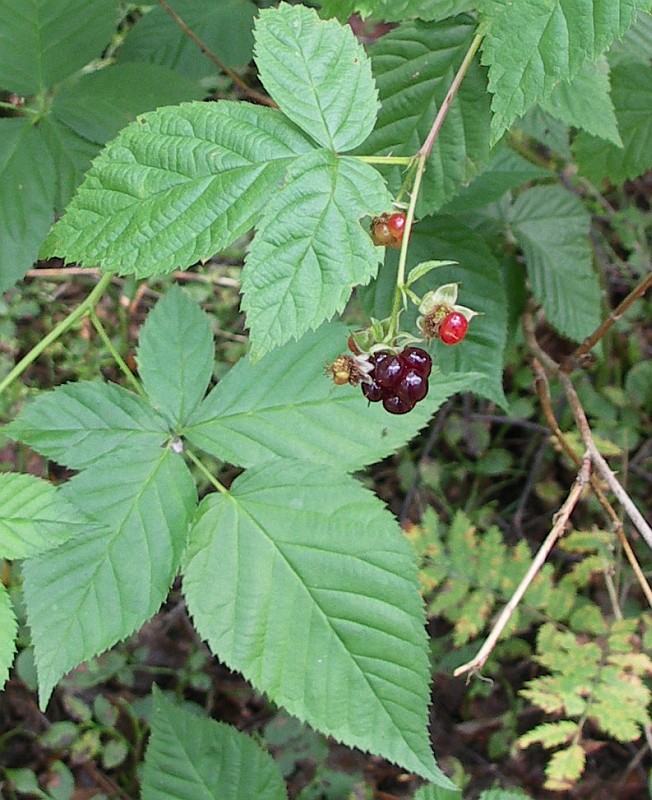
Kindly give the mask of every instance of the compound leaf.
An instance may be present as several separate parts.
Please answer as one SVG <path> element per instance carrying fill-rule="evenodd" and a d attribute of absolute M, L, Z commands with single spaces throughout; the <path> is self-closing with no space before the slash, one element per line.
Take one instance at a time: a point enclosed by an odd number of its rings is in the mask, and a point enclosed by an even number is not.
<path fill-rule="evenodd" d="M 54 204 L 56 181 L 54 165 L 41 131 L 23 118 L 0 119 L 0 292 L 6 290 L 23 277 L 36 259 L 39 247 L 54 218 Z"/>
<path fill-rule="evenodd" d="M 365 153 L 411 156 L 418 150 L 428 133 L 453 79 L 473 39 L 475 27 L 471 20 L 460 18 L 439 23 L 410 23 L 402 25 L 381 38 L 371 51 L 374 75 L 377 81 L 382 104 L 376 127 L 364 146 Z M 418 209 L 419 214 L 431 213 L 458 192 L 461 186 L 472 179 L 489 157 L 490 100 L 488 95 L 485 71 L 474 61 L 471 65 L 452 104 L 427 164 Z M 398 167 L 388 171 L 391 188 L 397 193 L 405 177 Z"/>
<path fill-rule="evenodd" d="M 589 239 L 590 217 L 580 200 L 560 186 L 546 186 L 528 189 L 517 198 L 510 212 L 511 227 L 523 251 L 534 296 L 544 307 L 548 321 L 563 334 L 576 341 L 580 341 L 591 333 L 600 322 L 600 286 L 593 268 Z"/>
<path fill-rule="evenodd" d="M 3 431 L 7 435 L 25 443 L 41 454 L 73 469 L 80 469 L 117 450 L 161 446 L 169 436 L 168 427 L 164 419 L 142 399 L 118 385 L 83 381 L 61 386 L 52 391 L 37 396 Z"/>
<path fill-rule="evenodd" d="M 213 104 L 190 103 L 145 114 L 122 130 L 97 158 L 61 220 L 54 227 L 44 246 L 45 253 L 88 264 L 99 264 L 104 270 L 147 276 L 190 265 L 212 255 L 252 227 L 271 196 L 282 183 L 286 169 L 296 156 L 313 148 L 292 124 L 272 109 L 227 101 Z"/>
<path fill-rule="evenodd" d="M 214 345 L 209 319 L 179 286 L 173 286 L 151 311 L 140 333 L 138 352 L 139 374 L 150 401 L 174 425 L 183 424 L 203 399 L 212 376 L 214 360 Z"/>
<path fill-rule="evenodd" d="M 1 473 L 0 481 L 0 556 L 9 559 L 19 559 L 35 555 L 60 544 L 72 535 L 83 523 L 83 519 L 57 490 L 55 486 L 49 482 L 28 474 Z"/>
<path fill-rule="evenodd" d="M 489 67 L 489 90 L 493 95 L 491 132 L 493 142 L 534 104 L 548 97 L 559 82 L 572 79 L 586 60 L 594 61 L 605 51 L 614 39 L 622 36 L 633 22 L 638 10 L 649 6 L 649 0 L 535 0 L 525 0 L 515 3 L 510 0 L 483 0 L 481 6 L 485 36 L 482 48 L 482 63 Z"/>
<path fill-rule="evenodd" d="M 580 132 L 573 144 L 573 153 L 578 162 L 581 173 L 596 183 L 606 178 L 612 182 L 618 184 L 644 173 L 652 167 L 652 71 L 648 64 L 626 63 L 614 68 L 611 73 L 612 97 L 619 129 L 623 144 L 623 149 L 611 144 L 606 144 L 588 133 Z"/>
<path fill-rule="evenodd" d="M 138 62 L 140 67 L 145 62 L 163 65 L 193 80 L 207 79 L 216 75 L 219 69 L 187 35 L 162 7 L 156 5 L 133 26 L 120 49 L 118 57 L 121 61 Z M 218 3 L 208 3 L 203 0 L 174 0 L 174 11 L 184 22 L 213 52 L 218 54 L 221 61 L 231 67 L 244 67 L 251 60 L 253 44 L 252 28 L 256 7 L 250 0 L 222 0 Z"/>
<path fill-rule="evenodd" d="M 84 66 L 92 59 L 99 56 L 111 37 L 116 22 L 117 8 L 116 0 L 4 0 L 0 5 L 0 87 L 24 95 L 34 94 L 61 80 Z"/>
<path fill-rule="evenodd" d="M 434 763 L 427 734 L 427 716 L 429 675 L 423 605 L 417 589 L 416 570 L 411 549 L 382 503 L 339 469 L 307 463 L 280 460 L 249 471 L 235 480 L 228 495 L 211 495 L 203 500 L 191 531 L 183 584 L 188 606 L 200 634 L 223 662 L 243 675 L 291 713 L 344 743 L 379 754 L 441 785 L 451 785 Z M 250 577 L 256 576 L 254 591 Z"/>
<path fill-rule="evenodd" d="M 288 174 L 289 185 L 271 199 L 247 256 L 242 278 L 243 304 L 251 334 L 253 359 L 259 357 L 272 348 L 317 327 L 326 319 L 343 310 L 354 286 L 367 283 L 375 274 L 383 256 L 381 249 L 374 246 L 368 233 L 360 224 L 360 217 L 378 214 L 391 205 L 391 198 L 379 173 L 370 166 L 350 158 L 341 158 L 322 150 L 298 160 Z"/>
<path fill-rule="evenodd" d="M 18 628 L 16 618 L 12 606 L 9 594 L 5 586 L 0 583 L 0 689 L 1 691 L 7 680 L 16 650 L 16 637 Z"/>
<path fill-rule="evenodd" d="M 270 754 L 264 751 L 250 738 L 229 725 L 195 715 L 176 706 L 154 686 L 152 730 L 144 762 L 142 800 L 260 800 L 285 800 L 287 795 L 281 774 Z"/>
<path fill-rule="evenodd" d="M 87 519 L 87 528 L 52 552 L 26 560 L 23 565 L 25 602 L 34 645 L 41 707 L 45 707 L 55 683 L 70 669 L 110 647 L 134 631 L 155 613 L 164 599 L 177 572 L 196 498 L 194 481 L 181 458 L 169 449 L 144 448 L 105 457 L 74 477 L 62 490 L 67 498 Z"/>
<path fill-rule="evenodd" d="M 479 376 L 475 374 L 451 377 L 437 373 L 431 376 L 428 396 L 407 415 L 392 418 L 377 404 L 368 405 L 359 388 L 349 386 L 333 387 L 324 373 L 324 366 L 331 362 L 345 349 L 349 330 L 339 323 L 324 326 L 316 332 L 307 334 L 298 342 L 282 346 L 255 363 L 246 356 L 216 386 L 191 418 L 183 433 L 191 443 L 230 463 L 247 467 L 278 457 L 291 458 L 321 463 L 351 471 L 381 459 L 414 437 L 440 405 L 455 392 L 470 390 Z"/>
<path fill-rule="evenodd" d="M 281 3 L 278 8 L 263 10 L 255 25 L 255 59 L 262 83 L 287 116 L 304 130 L 319 144 L 336 152 L 345 152 L 364 142 L 374 126 L 378 109 L 377 91 L 372 77 L 370 64 L 363 48 L 356 40 L 351 29 L 336 22 L 320 20 L 314 9 Z"/>

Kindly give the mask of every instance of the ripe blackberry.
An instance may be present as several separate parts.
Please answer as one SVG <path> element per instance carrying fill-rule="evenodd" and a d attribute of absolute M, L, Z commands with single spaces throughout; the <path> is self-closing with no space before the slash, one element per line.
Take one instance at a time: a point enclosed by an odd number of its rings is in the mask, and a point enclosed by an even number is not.
<path fill-rule="evenodd" d="M 362 392 L 370 402 L 382 402 L 384 407 L 389 413 L 398 414 L 406 413 L 425 397 L 428 391 L 428 377 L 431 371 L 432 363 L 429 354 L 420 348 L 410 347 L 398 353 L 383 350 L 370 356 L 372 368 L 365 381 L 361 383 Z"/>

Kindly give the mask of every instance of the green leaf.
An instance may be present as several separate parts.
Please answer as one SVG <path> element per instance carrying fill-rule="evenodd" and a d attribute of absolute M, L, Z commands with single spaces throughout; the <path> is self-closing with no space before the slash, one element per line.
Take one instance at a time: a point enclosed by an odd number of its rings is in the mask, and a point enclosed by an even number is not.
<path fill-rule="evenodd" d="M 364 19 L 369 16 L 389 22 L 402 22 L 409 19 L 416 18 L 428 21 L 439 21 L 474 9 L 476 5 L 476 0 L 326 0 L 322 5 L 322 14 L 329 17 L 336 16 L 342 21 L 346 21 L 351 14 L 358 11 Z"/>
<path fill-rule="evenodd" d="M 138 351 L 138 369 L 146 392 L 151 402 L 174 426 L 184 424 L 203 399 L 212 376 L 214 360 L 214 343 L 209 319 L 179 286 L 173 286 L 157 304 L 148 316 L 140 332 Z"/>
<path fill-rule="evenodd" d="M 284 800 L 287 796 L 281 775 L 270 754 L 264 751 L 250 738 L 228 725 L 191 714 L 176 706 L 154 687 L 152 731 L 145 757 L 142 788 L 142 800 L 261 800 Z"/>
<path fill-rule="evenodd" d="M 612 68 L 628 62 L 639 62 L 648 64 L 652 58 L 652 14 L 641 11 L 635 22 L 628 30 L 622 39 L 614 41 L 607 54 L 608 62 Z"/>
<path fill-rule="evenodd" d="M 16 637 L 18 628 L 8 591 L 4 585 L 0 583 L 0 690 L 2 690 L 8 678 L 16 650 Z"/>
<path fill-rule="evenodd" d="M 300 132 L 274 110 L 243 103 L 224 102 L 211 104 L 192 103 L 148 113 L 126 127 L 98 156 L 62 219 L 54 227 L 43 248 L 47 254 L 64 256 L 67 260 L 100 265 L 104 270 L 147 276 L 186 266 L 213 255 L 254 226 L 270 197 L 282 183 L 286 170 L 296 156 L 313 149 Z"/>
<path fill-rule="evenodd" d="M 383 503 L 339 470 L 321 465 L 281 460 L 247 472 L 235 480 L 228 495 L 210 495 L 203 500 L 191 532 L 182 586 L 197 629 L 221 661 L 242 672 L 253 685 L 302 720 L 349 745 L 373 752 L 446 787 L 451 784 L 436 766 L 430 750 L 427 722 L 429 672 L 423 606 L 418 592 L 412 552 Z"/>
<path fill-rule="evenodd" d="M 374 75 L 377 81 L 382 105 L 376 127 L 364 146 L 364 153 L 413 156 L 427 136 L 455 75 L 475 35 L 475 24 L 470 20 L 460 18 L 439 23 L 406 23 L 381 38 L 371 51 Z M 490 102 L 487 87 L 485 70 L 474 59 L 452 104 L 427 164 L 422 185 L 422 195 L 417 208 L 419 215 L 431 213 L 458 192 L 461 186 L 472 179 L 489 157 Z M 388 171 L 391 187 L 396 194 L 406 177 L 397 166 Z"/>
<path fill-rule="evenodd" d="M 140 113 L 152 111 L 161 106 L 174 105 L 185 101 L 201 99 L 205 92 L 198 85 L 166 68 L 157 65 L 140 63 L 113 66 L 91 73 L 82 75 L 63 85 L 53 100 L 52 112 L 59 122 L 68 126 L 80 136 L 94 143 L 104 144 L 111 139 Z"/>
<path fill-rule="evenodd" d="M 35 555 L 60 544 L 80 529 L 83 519 L 62 496 L 53 484 L 28 474 L 0 473 L 0 556 L 9 559 L 19 559 Z"/>
<path fill-rule="evenodd" d="M 581 173 L 596 183 L 606 178 L 613 183 L 619 184 L 646 172 L 652 167 L 652 71 L 648 64 L 627 63 L 613 69 L 611 74 L 612 96 L 620 133 L 623 143 L 623 149 L 605 143 L 586 133 L 580 132 L 573 144 L 573 153 L 578 162 Z"/>
<path fill-rule="evenodd" d="M 39 129 L 49 152 L 51 160 L 56 166 L 56 191 L 54 201 L 54 207 L 61 213 L 72 197 L 77 187 L 81 182 L 93 159 L 100 150 L 99 145 L 84 139 L 68 126 L 64 120 L 59 120 L 54 113 L 46 116 L 39 122 Z M 45 234 L 51 225 L 53 217 L 50 213 L 48 225 L 40 239 L 38 246 L 42 243 Z"/>
<path fill-rule="evenodd" d="M 563 334 L 575 341 L 580 341 L 590 334 L 600 322 L 601 316 L 599 283 L 594 271 L 589 243 L 590 217 L 580 200 L 560 186 L 547 186 L 528 189 L 518 197 L 510 212 L 511 229 L 523 251 L 534 296 L 544 307 L 548 321 Z"/>
<path fill-rule="evenodd" d="M 597 64 L 585 62 L 570 82 L 562 81 L 553 90 L 550 96 L 541 103 L 542 108 L 556 118 L 572 126 L 582 129 L 588 133 L 621 147 L 622 143 L 611 97 L 607 63 L 605 59 L 600 59 Z"/>
<path fill-rule="evenodd" d="M 622 36 L 634 20 L 638 9 L 649 7 L 649 0 L 539 0 L 522 0 L 516 3 L 509 0 L 484 0 L 481 4 L 483 29 L 485 33 L 482 49 L 482 63 L 489 67 L 489 91 L 493 94 L 491 131 L 492 141 L 497 141 L 505 130 L 534 104 L 549 96 L 559 81 L 572 80 L 586 60 L 594 61 L 606 50 L 614 39 Z"/>
<path fill-rule="evenodd" d="M 4 0 L 0 5 L 0 87 L 24 95 L 34 94 L 61 80 L 84 66 L 92 59 L 99 56 L 108 43 L 117 20 L 116 0 Z"/>
<path fill-rule="evenodd" d="M 577 743 L 554 753 L 545 769 L 546 777 L 545 788 L 555 791 L 561 791 L 570 790 L 576 783 L 584 772 L 586 760 L 586 753 L 581 744 Z"/>
<path fill-rule="evenodd" d="M 461 790 L 457 789 L 447 789 L 440 786 L 432 785 L 428 785 L 422 787 L 417 790 L 414 796 L 414 800 L 461 800 Z"/>
<path fill-rule="evenodd" d="M 461 192 L 443 207 L 442 213 L 451 214 L 464 213 L 478 209 L 497 201 L 509 190 L 520 186 L 527 182 L 539 179 L 552 177 L 553 173 L 549 170 L 536 166 L 518 154 L 508 146 L 500 143 L 494 150 L 492 160 L 481 173 L 467 186 L 462 188 Z"/>
<path fill-rule="evenodd" d="M 210 393 L 191 419 L 183 432 L 189 442 L 230 463 L 246 467 L 256 465 L 276 457 L 292 458 L 326 464 L 352 471 L 383 458 L 414 437 L 440 405 L 455 392 L 469 390 L 478 375 L 450 376 L 431 375 L 428 396 L 408 415 L 393 418 L 377 404 L 367 404 L 359 389 L 349 386 L 333 387 L 324 373 L 324 365 L 332 362 L 346 347 L 349 330 L 341 324 L 332 324 L 306 335 L 298 342 L 276 349 L 258 362 L 252 363 L 249 357 L 242 359 Z"/>
<path fill-rule="evenodd" d="M 54 202 L 56 181 L 53 163 L 40 130 L 22 118 L 0 119 L 0 292 L 4 291 L 21 279 L 36 260 L 39 247 L 54 218 Z"/>
<path fill-rule="evenodd" d="M 457 262 L 449 261 L 444 261 L 430 260 L 418 264 L 410 270 L 406 280 L 406 285 L 410 286 L 418 280 L 424 277 L 434 269 L 445 266 L 455 266 Z"/>
<path fill-rule="evenodd" d="M 169 436 L 168 427 L 164 419 L 142 399 L 118 385 L 82 381 L 61 386 L 52 391 L 38 395 L 16 418 L 3 429 L 3 433 L 27 444 L 39 453 L 71 468 L 80 469 L 117 450 L 161 446 Z"/>
<path fill-rule="evenodd" d="M 566 720 L 560 720 L 553 723 L 545 723 L 537 725 L 518 738 L 517 743 L 520 748 L 526 748 L 536 743 L 540 743 L 544 748 L 553 748 L 569 742 L 579 731 L 579 726 L 576 721 Z"/>
<path fill-rule="evenodd" d="M 378 110 L 377 92 L 371 73 L 371 66 L 363 48 L 356 40 L 351 29 L 336 22 L 320 20 L 314 9 L 282 3 L 277 8 L 262 10 L 255 26 L 255 59 L 263 85 L 285 114 L 311 136 L 319 144 L 336 152 L 349 151 L 365 140 L 374 126 Z"/>
<path fill-rule="evenodd" d="M 106 456 L 73 478 L 63 489 L 64 496 L 88 519 L 86 530 L 47 554 L 26 560 L 23 565 L 25 601 L 32 637 L 39 680 L 40 705 L 44 708 L 55 684 L 67 671 L 110 647 L 137 629 L 159 609 L 177 572 L 196 498 L 194 482 L 182 459 L 170 450 L 157 448 L 133 448 L 127 452 Z"/>
<path fill-rule="evenodd" d="M 438 380 L 444 382 L 458 376 L 466 378 L 465 391 L 472 391 L 488 398 L 505 407 L 506 403 L 502 385 L 503 358 L 507 326 L 507 305 L 501 267 L 479 235 L 455 218 L 442 215 L 426 219 L 416 225 L 412 231 L 408 256 L 408 267 L 434 257 L 457 262 L 457 266 L 441 267 L 412 286 L 415 293 L 422 296 L 428 291 L 449 283 L 460 283 L 458 303 L 482 314 L 471 321 L 467 336 L 461 344 L 450 348 L 437 341 L 432 347 L 433 363 L 438 366 L 442 373 Z M 393 255 L 380 274 L 378 279 L 363 296 L 364 305 L 369 315 L 384 319 L 390 312 L 396 276 L 397 257 Z M 401 319 L 402 329 L 416 330 L 416 309 L 411 305 Z"/>
<path fill-rule="evenodd" d="M 360 217 L 377 215 L 391 205 L 391 198 L 379 173 L 367 164 L 321 150 L 297 160 L 288 174 L 289 185 L 270 200 L 246 258 L 242 279 L 242 309 L 246 312 L 252 340 L 252 358 L 257 358 L 274 347 L 317 327 L 326 319 L 343 310 L 354 286 L 367 283 L 374 276 L 383 257 L 383 250 L 374 246 L 368 232 L 359 224 Z"/>
<path fill-rule="evenodd" d="M 179 74 L 194 80 L 212 79 L 218 72 L 217 66 L 200 49 L 162 7 L 155 6 L 139 20 L 129 32 L 118 53 L 119 60 L 139 63 L 148 62 L 165 66 Z M 253 45 L 252 26 L 257 7 L 248 0 L 222 0 L 218 3 L 207 3 L 203 0 L 174 0 L 174 11 L 195 34 L 216 54 L 223 63 L 231 67 L 244 67 L 251 60 Z"/>

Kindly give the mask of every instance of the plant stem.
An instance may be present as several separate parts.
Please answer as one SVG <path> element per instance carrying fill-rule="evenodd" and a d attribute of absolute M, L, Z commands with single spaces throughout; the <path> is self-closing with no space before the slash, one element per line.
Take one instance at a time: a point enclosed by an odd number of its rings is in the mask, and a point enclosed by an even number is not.
<path fill-rule="evenodd" d="M 229 490 L 218 480 L 210 472 L 207 468 L 194 454 L 191 450 L 184 450 L 185 453 L 192 462 L 202 473 L 211 484 L 220 492 L 225 495 L 229 495 Z"/>
<path fill-rule="evenodd" d="M 353 156 L 359 161 L 364 163 L 386 165 L 409 165 L 412 161 L 414 157 L 404 156 Z"/>
<path fill-rule="evenodd" d="M 96 313 L 93 307 L 89 313 L 90 319 L 97 332 L 112 356 L 114 360 L 131 385 L 141 397 L 145 398 L 145 393 L 140 383 L 136 378 L 122 357 L 113 344 L 105 329 Z"/>
<path fill-rule="evenodd" d="M 95 306 L 113 277 L 113 273 L 105 273 L 98 283 L 85 300 L 23 357 L 5 377 L 0 383 L 0 394 L 34 362 L 46 349 Z"/>

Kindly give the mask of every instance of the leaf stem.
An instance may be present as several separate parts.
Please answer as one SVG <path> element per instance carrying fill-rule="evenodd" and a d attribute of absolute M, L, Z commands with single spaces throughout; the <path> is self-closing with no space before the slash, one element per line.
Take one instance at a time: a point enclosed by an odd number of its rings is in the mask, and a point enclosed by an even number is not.
<path fill-rule="evenodd" d="M 386 165 L 390 165 L 394 164 L 401 165 L 408 165 L 413 162 L 413 157 L 407 156 L 353 156 L 357 160 L 364 163 Z"/>
<path fill-rule="evenodd" d="M 140 396 L 144 398 L 145 393 L 140 383 L 137 379 L 113 344 L 105 329 L 94 308 L 89 311 L 89 317 L 98 334 L 111 354 L 114 360 L 124 375 L 126 379 Z"/>
<path fill-rule="evenodd" d="M 106 273 L 84 301 L 63 320 L 19 361 L 0 383 L 0 394 L 30 366 L 46 349 L 95 306 L 113 277 L 113 273 Z"/>
<path fill-rule="evenodd" d="M 34 116 L 39 116 L 40 112 L 35 109 L 31 108 L 27 106 L 18 106 L 14 104 L 4 101 L 0 101 L 0 108 L 10 110 L 16 112 L 18 116 L 23 116 L 24 114 L 28 114 Z"/>
<path fill-rule="evenodd" d="M 210 483 L 213 486 L 221 493 L 225 495 L 229 495 L 229 490 L 216 478 L 212 475 L 208 469 L 191 450 L 186 449 L 184 452 L 187 456 L 206 478 Z"/>

